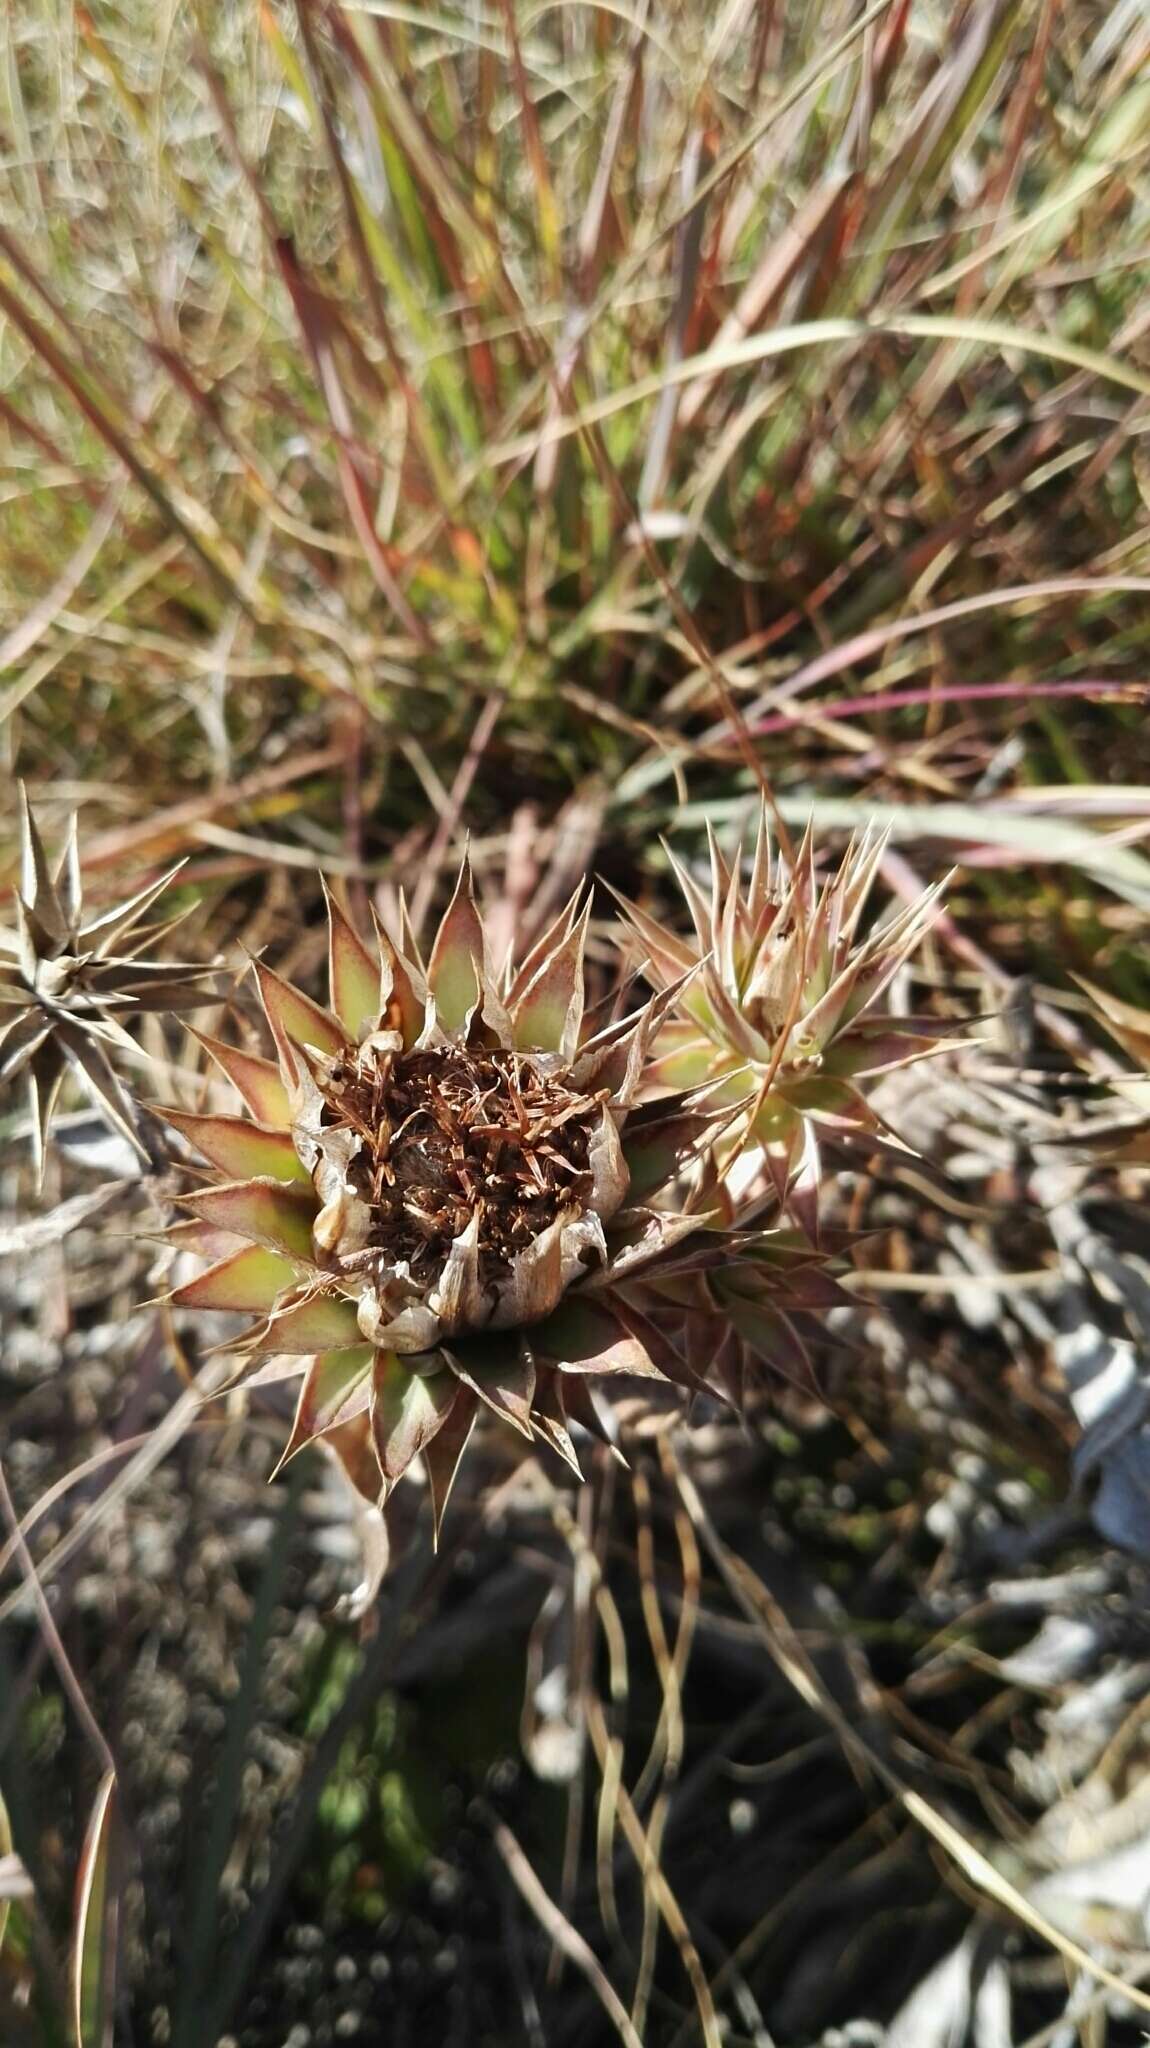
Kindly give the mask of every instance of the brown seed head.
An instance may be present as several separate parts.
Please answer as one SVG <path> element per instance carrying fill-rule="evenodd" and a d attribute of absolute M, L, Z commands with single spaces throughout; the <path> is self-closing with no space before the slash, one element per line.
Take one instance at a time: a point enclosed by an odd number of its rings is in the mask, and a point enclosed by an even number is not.
<path fill-rule="evenodd" d="M 563 1212 L 586 1207 L 592 1196 L 589 1151 L 606 1093 L 581 1094 L 537 1056 L 502 1048 L 473 1048 L 453 1044 L 403 1051 L 371 1041 L 333 1061 L 320 1086 L 326 1102 L 326 1127 L 352 1129 L 363 1141 L 351 1171 L 357 1194 L 371 1209 L 368 1249 L 383 1251 L 389 1264 L 407 1260 L 413 1281 L 431 1285 L 455 1241 L 478 1214 L 479 1281 L 484 1288 L 506 1277 L 513 1259 Z"/>

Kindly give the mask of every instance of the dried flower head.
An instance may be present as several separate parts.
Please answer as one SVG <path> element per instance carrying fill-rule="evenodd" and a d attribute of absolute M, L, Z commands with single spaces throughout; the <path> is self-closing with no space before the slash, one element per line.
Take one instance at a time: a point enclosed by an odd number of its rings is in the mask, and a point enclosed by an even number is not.
<path fill-rule="evenodd" d="M 144 927 L 141 921 L 179 870 L 168 872 L 127 901 L 88 919 L 84 916 L 76 822 L 72 817 L 55 871 L 51 868 L 23 789 L 21 882 L 13 894 L 15 929 L 0 932 L 0 1030 L 0 1082 L 24 1074 L 28 1086 L 37 1172 L 42 1173 L 46 1142 L 64 1075 L 71 1066 L 97 1105 L 146 1162 L 149 1158 L 138 1108 L 118 1076 L 105 1048 L 135 1049 L 124 1024 L 142 1012 L 187 1009 L 211 998 L 196 989 L 205 969 L 157 957 L 178 918 Z"/>
<path fill-rule="evenodd" d="M 288 1452 L 328 1433 L 351 1471 L 363 1475 L 362 1446 L 371 1443 L 384 1493 L 422 1453 L 438 1521 L 480 1404 L 524 1435 L 547 1441 L 577 1470 L 568 1419 L 603 1433 L 586 1377 L 626 1372 L 697 1384 L 663 1324 L 644 1311 L 635 1283 L 683 1267 L 685 1242 L 709 1220 L 702 1211 L 680 1214 L 658 1202 L 711 1122 L 705 1109 L 682 1099 L 641 1105 L 651 1041 L 677 994 L 674 984 L 635 1013 L 587 1035 L 583 964 L 590 912 L 574 899 L 517 969 L 494 973 L 466 861 L 425 966 L 407 929 L 397 941 L 379 928 L 371 949 L 329 898 L 329 1008 L 323 1009 L 261 964 L 255 968 L 278 1064 L 204 1040 L 255 1116 L 166 1114 L 226 1181 L 185 1198 L 199 1243 L 221 1256 L 172 1298 L 183 1306 L 246 1311 L 261 1317 L 246 1339 L 250 1371 L 288 1356 L 304 1376 Z"/>
<path fill-rule="evenodd" d="M 729 864 L 709 830 L 710 886 L 705 891 L 674 854 L 668 854 L 694 926 L 694 939 L 681 938 L 634 903 L 620 899 L 650 979 L 663 988 L 691 974 L 676 1014 L 661 1025 L 649 1079 L 667 1090 L 716 1086 L 718 1099 L 748 1105 L 738 1144 L 755 1147 L 774 1184 L 810 1229 L 815 1225 L 820 1130 L 845 1137 L 879 1127 L 859 1083 L 929 1051 L 941 1028 L 932 1020 L 889 1017 L 874 1009 L 896 972 L 922 938 L 936 911 L 937 890 L 861 938 L 859 924 L 883 851 L 884 840 L 868 834 L 850 843 L 834 877 L 818 888 L 809 831 L 789 872 L 773 856 L 766 807 L 761 811 L 749 877 L 744 877 L 741 846 Z"/>

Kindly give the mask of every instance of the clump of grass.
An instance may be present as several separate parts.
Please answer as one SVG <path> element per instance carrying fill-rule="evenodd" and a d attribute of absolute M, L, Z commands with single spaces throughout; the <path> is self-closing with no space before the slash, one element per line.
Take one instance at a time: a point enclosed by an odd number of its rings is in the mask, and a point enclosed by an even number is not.
<path fill-rule="evenodd" d="M 6 732 L 33 780 L 66 780 L 122 816 L 214 787 L 223 804 L 175 825 L 186 841 L 244 827 L 210 862 L 235 868 L 314 846 L 356 859 L 402 837 L 429 795 L 453 832 L 462 775 L 484 820 L 500 823 L 508 794 L 556 800 L 593 775 L 617 789 L 621 827 L 643 791 L 707 795 L 750 764 L 781 787 L 932 800 L 1025 780 L 1106 781 L 1137 715 L 1089 702 L 1145 680 L 1137 426 L 1150 382 L 1140 335 L 1147 202 L 1137 166 L 1147 100 L 1145 27 L 1120 37 L 1091 12 L 974 5 L 656 11 L 634 23 L 585 8 L 418 14 L 297 1 L 256 10 L 85 9 L 67 18 L 23 0 L 5 84 L 9 151 L 0 260 L 0 426 L 9 467 Z M 327 795 L 318 828 L 297 813 L 318 776 Z M 282 764 L 286 780 L 261 794 L 234 785 Z M 290 772 L 307 750 L 306 792 Z"/>

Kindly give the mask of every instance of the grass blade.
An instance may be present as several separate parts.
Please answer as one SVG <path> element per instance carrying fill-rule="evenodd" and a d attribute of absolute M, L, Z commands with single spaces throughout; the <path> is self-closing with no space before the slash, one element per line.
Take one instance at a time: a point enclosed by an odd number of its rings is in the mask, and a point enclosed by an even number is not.
<path fill-rule="evenodd" d="M 100 1783 L 88 1828 L 78 1871 L 73 1968 L 73 2010 L 78 2048 L 113 2048 L 113 2008 L 119 1921 L 119 1813 L 115 1774 L 108 1771 Z"/>

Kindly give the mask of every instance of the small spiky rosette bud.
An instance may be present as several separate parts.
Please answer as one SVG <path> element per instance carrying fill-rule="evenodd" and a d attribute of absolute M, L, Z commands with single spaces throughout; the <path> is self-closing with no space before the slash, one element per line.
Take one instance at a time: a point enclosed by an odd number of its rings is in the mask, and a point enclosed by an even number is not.
<path fill-rule="evenodd" d="M 103 1113 L 147 1163 L 150 1155 L 141 1132 L 139 1110 L 117 1074 L 106 1048 L 136 1050 L 124 1025 L 140 1013 L 186 1009 L 212 999 L 196 987 L 206 969 L 160 958 L 160 949 L 180 918 L 145 926 L 142 921 L 178 872 L 175 868 L 126 901 L 93 917 L 84 916 L 76 820 L 71 820 L 57 865 L 50 865 L 25 792 L 21 789 L 21 882 L 13 894 L 15 930 L 0 932 L 0 1083 L 23 1074 L 28 1086 L 37 1174 L 42 1174 L 45 1149 L 63 1078 L 70 1067 Z"/>
<path fill-rule="evenodd" d="M 816 1227 L 820 1132 L 845 1138 L 880 1127 L 860 1084 L 933 1049 L 941 1028 L 934 1020 L 884 1016 L 875 1007 L 900 966 L 917 946 L 937 911 L 937 889 L 863 938 L 859 924 L 885 844 L 870 833 L 851 842 L 834 877 L 818 888 L 809 831 L 789 872 L 773 856 L 766 807 L 761 812 L 749 876 L 744 875 L 741 847 L 728 864 L 709 830 L 710 886 L 704 890 L 673 853 L 668 855 L 694 926 L 694 940 L 680 938 L 635 904 L 621 898 L 622 909 L 644 957 L 647 977 L 662 987 L 691 974 L 676 1014 L 662 1023 L 648 1080 L 671 1091 L 711 1085 L 720 1100 L 747 1105 L 738 1148 L 755 1146 L 771 1181 L 807 1228 Z"/>
<path fill-rule="evenodd" d="M 398 943 L 379 927 L 369 948 L 329 896 L 329 1008 L 322 1008 L 261 964 L 255 967 L 277 1064 L 205 1039 L 254 1117 L 164 1113 L 224 1179 L 184 1200 L 216 1263 L 172 1296 L 181 1306 L 246 1311 L 260 1317 L 246 1337 L 247 1372 L 281 1371 L 266 1361 L 296 1357 L 303 1380 L 287 1454 L 326 1434 L 362 1485 L 362 1446 L 372 1445 L 383 1495 L 422 1454 L 437 1524 L 480 1405 L 529 1439 L 544 1440 L 578 1471 L 568 1421 L 601 1427 L 587 1377 L 628 1372 L 697 1384 L 675 1344 L 634 1298 L 640 1275 L 674 1270 L 679 1246 L 707 1220 L 656 1206 L 708 1124 L 707 1111 L 683 1100 L 640 1106 L 651 1042 L 678 990 L 658 994 L 636 1014 L 586 1035 L 583 962 L 590 913 L 575 898 L 517 969 L 495 975 L 466 860 L 425 965 L 408 931 Z"/>

